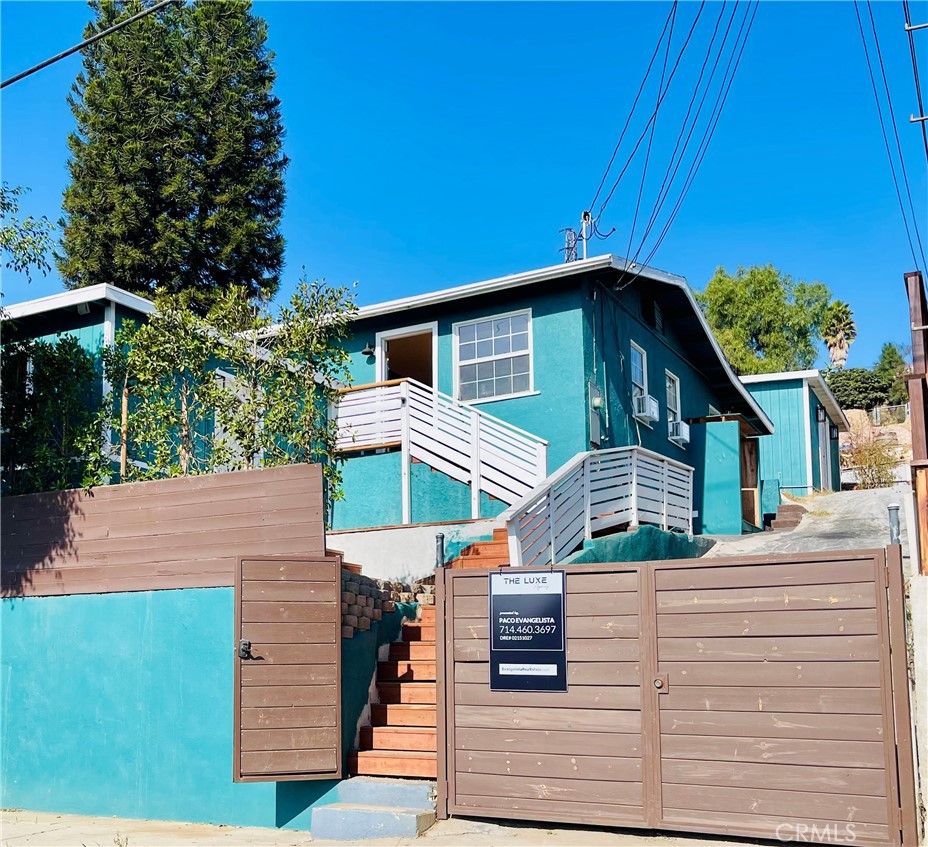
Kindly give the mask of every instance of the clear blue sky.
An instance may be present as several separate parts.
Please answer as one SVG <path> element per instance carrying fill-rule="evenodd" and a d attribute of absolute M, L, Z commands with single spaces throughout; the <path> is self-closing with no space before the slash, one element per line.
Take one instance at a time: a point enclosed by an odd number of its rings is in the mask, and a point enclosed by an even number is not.
<path fill-rule="evenodd" d="M 254 9 L 268 20 L 286 131 L 288 201 L 283 223 L 287 266 L 280 294 L 287 295 L 305 265 L 309 275 L 338 283 L 359 282 L 359 303 L 370 303 L 557 263 L 563 226 L 575 225 L 595 192 L 667 12 L 668 3 L 355 3 L 259 2 Z M 716 268 L 770 262 L 797 278 L 822 281 L 853 307 L 860 332 L 848 365 L 869 366 L 884 341 L 908 342 L 907 310 L 901 277 L 912 265 L 886 159 L 852 4 L 764 1 L 711 148 L 680 214 L 652 264 L 683 275 L 700 290 Z M 67 135 L 74 123 L 65 99 L 80 63 L 76 55 L 2 91 L 2 179 L 32 187 L 23 209 L 57 220 L 67 176 Z M 79 41 L 90 10 L 82 2 L 4 2 L 0 6 L 3 79 Z M 917 108 L 900 2 L 873 4 L 924 240 L 928 238 L 928 170 L 918 130 L 907 119 Z M 660 113 L 642 209 L 649 214 L 719 6 L 708 3 L 700 29 Z M 591 243 L 591 253 L 625 253 L 642 168 L 640 156 L 602 217 L 601 228 L 619 228 L 611 240 Z M 61 291 L 54 274 L 31 283 L 4 271 L 5 303 Z M 928 88 L 928 32 L 917 33 L 923 82 Z M 698 5 L 684 2 L 680 10 L 677 43 Z M 928 2 L 912 3 L 913 19 L 928 22 Z"/>

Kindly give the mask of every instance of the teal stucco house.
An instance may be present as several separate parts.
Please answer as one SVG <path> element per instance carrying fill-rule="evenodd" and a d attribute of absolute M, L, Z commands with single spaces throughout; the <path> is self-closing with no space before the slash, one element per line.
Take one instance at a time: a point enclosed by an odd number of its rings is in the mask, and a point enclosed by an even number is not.
<path fill-rule="evenodd" d="M 776 433 L 760 442 L 760 463 L 763 470 L 762 481 L 775 483 L 774 488 L 801 496 L 817 490 L 838 491 L 841 487 L 839 452 L 839 433 L 849 431 L 849 421 L 819 370 L 807 370 L 746 376 L 740 378 L 754 399 L 759 403 L 776 427 Z"/>
<path fill-rule="evenodd" d="M 758 525 L 757 439 L 773 432 L 772 421 L 729 367 L 684 278 L 606 255 L 362 307 L 356 316 L 350 349 L 353 383 L 337 409 L 344 457 L 345 500 L 333 504 L 332 527 L 338 529 L 496 517 L 509 528 L 512 560 L 539 562 L 560 558 L 583 538 L 612 526 L 651 523 L 669 529 L 707 533 L 740 533 L 745 522 Z"/>

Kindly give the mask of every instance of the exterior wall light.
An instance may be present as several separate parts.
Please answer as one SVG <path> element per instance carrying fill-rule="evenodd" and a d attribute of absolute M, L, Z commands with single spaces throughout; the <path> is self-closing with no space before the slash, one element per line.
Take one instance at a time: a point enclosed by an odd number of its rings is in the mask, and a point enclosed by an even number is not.
<path fill-rule="evenodd" d="M 368 343 L 361 352 L 363 356 L 369 357 L 373 357 L 375 354 L 375 350 L 371 344 L 372 343 Z"/>

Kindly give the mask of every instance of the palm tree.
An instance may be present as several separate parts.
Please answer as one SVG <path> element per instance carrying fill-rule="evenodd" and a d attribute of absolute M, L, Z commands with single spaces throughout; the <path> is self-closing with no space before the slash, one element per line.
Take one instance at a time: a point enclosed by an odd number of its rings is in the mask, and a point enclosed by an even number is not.
<path fill-rule="evenodd" d="M 850 345 L 856 339 L 857 329 L 850 306 L 846 302 L 837 300 L 831 303 L 826 312 L 821 328 L 821 336 L 827 346 L 832 366 L 837 369 L 842 369 L 846 362 Z"/>

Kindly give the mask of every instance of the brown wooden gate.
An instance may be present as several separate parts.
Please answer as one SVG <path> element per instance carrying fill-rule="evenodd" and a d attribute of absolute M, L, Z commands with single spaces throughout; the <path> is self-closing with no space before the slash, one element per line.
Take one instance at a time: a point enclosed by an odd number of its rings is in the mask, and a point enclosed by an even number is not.
<path fill-rule="evenodd" d="M 235 580 L 234 687 L 235 692 L 233 777 L 235 781 L 271 781 L 339 778 L 342 774 L 340 700 L 340 558 L 315 556 L 307 558 L 268 557 L 239 559 Z"/>
<path fill-rule="evenodd" d="M 915 801 L 905 649 L 901 556 L 898 549 L 766 557 L 568 566 L 567 576 L 568 693 L 506 693 L 489 691 L 487 570 L 444 570 L 438 579 L 439 715 L 439 813 L 682 830 L 823 843 L 915 844 Z"/>

